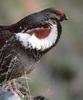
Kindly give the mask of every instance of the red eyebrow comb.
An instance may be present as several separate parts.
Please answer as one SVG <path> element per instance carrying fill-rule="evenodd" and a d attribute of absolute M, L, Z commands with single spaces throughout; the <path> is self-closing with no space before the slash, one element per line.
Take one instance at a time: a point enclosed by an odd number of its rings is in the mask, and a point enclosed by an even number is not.
<path fill-rule="evenodd" d="M 64 14 L 62 10 L 56 9 L 56 14 L 59 16 L 63 16 Z"/>

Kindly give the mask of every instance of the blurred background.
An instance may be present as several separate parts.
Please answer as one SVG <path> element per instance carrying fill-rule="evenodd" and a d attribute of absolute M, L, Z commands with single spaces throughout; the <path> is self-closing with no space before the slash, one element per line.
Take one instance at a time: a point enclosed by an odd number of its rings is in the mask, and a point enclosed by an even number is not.
<path fill-rule="evenodd" d="M 83 17 L 83 0 L 41 0 L 0 0 L 0 24 L 3 25 L 9 25 L 15 23 L 24 17 L 32 13 L 39 11 L 48 7 L 53 7 L 58 8 L 63 10 L 69 18 L 69 20 L 62 23 L 63 29 L 62 35 L 60 40 L 56 47 L 54 48 L 49 52 L 42 58 L 40 63 L 39 63 L 34 71 L 28 76 L 30 78 L 28 79 L 31 91 L 31 93 L 33 96 L 42 95 L 50 99 L 51 100 L 83 100 L 83 21 L 82 23 Z"/>

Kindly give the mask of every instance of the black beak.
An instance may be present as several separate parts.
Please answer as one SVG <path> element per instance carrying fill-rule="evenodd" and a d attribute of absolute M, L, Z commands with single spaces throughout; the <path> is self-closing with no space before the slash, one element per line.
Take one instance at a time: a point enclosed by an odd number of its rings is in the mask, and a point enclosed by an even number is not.
<path fill-rule="evenodd" d="M 63 19 L 68 20 L 68 17 L 66 16 L 63 17 L 65 18 Z"/>
<path fill-rule="evenodd" d="M 68 20 L 68 18 L 65 14 L 64 16 L 61 16 L 60 21 Z"/>

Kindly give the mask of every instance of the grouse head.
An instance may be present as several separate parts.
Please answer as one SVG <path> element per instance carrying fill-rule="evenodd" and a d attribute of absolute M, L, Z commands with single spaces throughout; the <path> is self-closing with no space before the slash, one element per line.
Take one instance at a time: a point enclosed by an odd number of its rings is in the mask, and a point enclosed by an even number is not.
<path fill-rule="evenodd" d="M 52 8 L 48 8 L 42 11 L 42 12 L 46 14 L 48 19 L 49 21 L 49 19 L 53 20 L 57 20 L 61 22 L 61 21 L 68 20 L 68 19 L 63 11 L 58 9 Z"/>

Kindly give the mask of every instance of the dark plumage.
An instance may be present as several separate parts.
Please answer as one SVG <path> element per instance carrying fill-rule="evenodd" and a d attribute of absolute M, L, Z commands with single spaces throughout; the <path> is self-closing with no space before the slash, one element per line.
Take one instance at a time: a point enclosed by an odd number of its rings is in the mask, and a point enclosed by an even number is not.
<path fill-rule="evenodd" d="M 0 83 L 6 81 L 16 78 L 20 77 L 20 76 L 24 75 L 25 71 L 27 74 L 29 73 L 34 69 L 34 65 L 39 59 L 40 61 L 41 56 L 43 55 L 53 47 L 55 46 L 59 39 L 61 34 L 62 29 L 61 26 L 60 22 L 67 19 L 64 13 L 60 11 L 53 8 L 49 8 L 44 10 L 43 10 L 37 13 L 32 14 L 24 18 L 15 24 L 8 26 L 0 26 Z"/>

